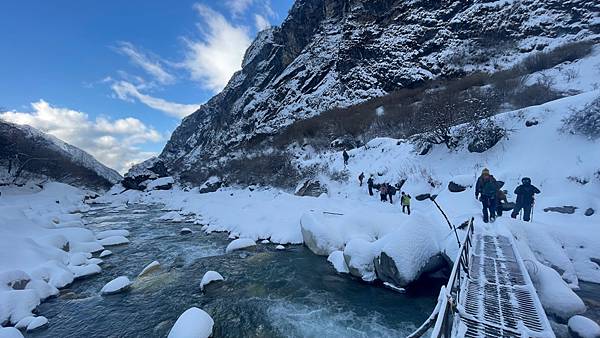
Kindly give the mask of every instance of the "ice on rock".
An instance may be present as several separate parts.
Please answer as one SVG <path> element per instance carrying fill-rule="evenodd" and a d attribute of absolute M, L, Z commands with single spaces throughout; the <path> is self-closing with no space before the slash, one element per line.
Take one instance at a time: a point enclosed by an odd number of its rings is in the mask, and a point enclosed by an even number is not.
<path fill-rule="evenodd" d="M 112 251 L 108 250 L 103 250 L 99 255 L 100 258 L 102 258 L 112 255 Z"/>
<path fill-rule="evenodd" d="M 101 240 L 109 237 L 116 236 L 121 236 L 126 237 L 130 235 L 130 232 L 127 230 L 107 230 L 96 233 L 96 239 Z"/>
<path fill-rule="evenodd" d="M 168 338 L 209 338 L 212 334 L 214 322 L 208 313 L 196 307 L 192 307 L 181 314 L 168 334 Z"/>
<path fill-rule="evenodd" d="M 101 294 L 104 295 L 109 295 L 122 292 L 128 289 L 131 285 L 132 284 L 128 277 L 124 276 L 120 276 L 107 283 L 101 290 Z"/>
<path fill-rule="evenodd" d="M 277 245 L 276 248 L 278 250 L 285 250 L 285 246 L 281 245 Z"/>
<path fill-rule="evenodd" d="M 222 275 L 215 271 L 207 271 L 204 275 L 201 281 L 200 285 L 200 289 L 203 291 L 205 286 L 212 282 L 217 281 L 221 281 L 225 279 L 222 276 Z"/>
<path fill-rule="evenodd" d="M 226 253 L 229 253 L 233 251 L 242 249 L 254 246 L 256 246 L 256 242 L 254 240 L 247 238 L 240 238 L 231 242 L 226 248 Z"/>
<path fill-rule="evenodd" d="M 349 270 L 344 259 L 344 256 L 343 251 L 337 250 L 335 251 L 334 251 L 329 255 L 327 259 L 333 266 L 337 272 L 344 273 L 349 273 Z"/>
<path fill-rule="evenodd" d="M 569 331 L 573 337 L 578 338 L 600 338 L 600 327 L 597 323 L 590 319 L 586 317 L 579 315 L 571 317 L 568 321 L 568 325 Z"/>
<path fill-rule="evenodd" d="M 100 243 L 104 246 L 114 246 L 118 245 L 127 244 L 130 242 L 126 237 L 122 236 L 111 236 L 100 240 Z"/>
<path fill-rule="evenodd" d="M 24 338 L 23 334 L 17 329 L 13 327 L 0 327 L 0 338 Z"/>
<path fill-rule="evenodd" d="M 27 326 L 26 330 L 27 332 L 35 330 L 40 328 L 48 324 L 48 320 L 46 317 L 42 316 L 38 316 L 31 320 Z"/>
<path fill-rule="evenodd" d="M 159 262 L 155 260 L 149 264 L 139 273 L 138 277 L 143 277 L 148 275 L 160 269 L 160 267 L 161 267 Z"/>
<path fill-rule="evenodd" d="M 180 234 L 184 235 L 188 234 L 192 234 L 193 233 L 191 229 L 186 227 L 180 230 Z"/>

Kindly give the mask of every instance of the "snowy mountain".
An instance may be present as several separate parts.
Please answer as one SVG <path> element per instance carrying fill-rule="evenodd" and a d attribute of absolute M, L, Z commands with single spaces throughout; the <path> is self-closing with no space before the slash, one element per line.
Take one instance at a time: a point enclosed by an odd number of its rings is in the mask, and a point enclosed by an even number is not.
<path fill-rule="evenodd" d="M 24 180 L 33 179 L 42 180 L 49 179 L 77 186 L 95 189 L 105 189 L 120 181 L 122 177 L 114 170 L 107 167 L 96 160 L 93 156 L 78 148 L 29 126 L 12 124 L 4 121 L 0 121 L 0 176 L 5 183 L 19 183 Z"/>
<path fill-rule="evenodd" d="M 281 26 L 262 31 L 247 51 L 240 71 L 234 75 L 225 89 L 184 120 L 174 133 L 160 156 L 170 170 L 182 177 L 197 176 L 200 168 L 236 150 L 243 150 L 279 132 L 286 126 L 337 107 L 347 107 L 404 88 L 416 87 L 432 79 L 453 79 L 478 70 L 491 72 L 508 67 L 534 52 L 548 50 L 568 42 L 597 37 L 600 32 L 600 3 L 583 0 L 564 1 L 558 0 L 447 1 L 407 0 L 298 0 Z"/>

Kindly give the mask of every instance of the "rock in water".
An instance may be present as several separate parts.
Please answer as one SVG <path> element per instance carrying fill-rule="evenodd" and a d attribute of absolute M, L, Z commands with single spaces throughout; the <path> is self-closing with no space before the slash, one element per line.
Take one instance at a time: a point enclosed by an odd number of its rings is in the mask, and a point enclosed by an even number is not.
<path fill-rule="evenodd" d="M 104 295 L 109 295 L 119 293 L 127 290 L 131 285 L 132 284 L 128 277 L 124 276 L 120 276 L 107 283 L 101 290 L 101 294 Z"/>
<path fill-rule="evenodd" d="M 343 251 L 338 250 L 333 252 L 329 255 L 327 259 L 333 266 L 336 271 L 342 273 L 349 273 L 349 270 L 344 259 L 344 256 Z"/>
<path fill-rule="evenodd" d="M 573 338 L 600 338 L 600 326 L 592 320 L 580 315 L 576 315 L 569 319 L 568 324 L 569 332 Z"/>
<path fill-rule="evenodd" d="M 31 320 L 27 326 L 26 331 L 32 331 L 40 328 L 48 324 L 48 320 L 46 317 L 42 316 L 38 316 Z"/>
<path fill-rule="evenodd" d="M 196 307 L 192 307 L 181 314 L 168 334 L 168 338 L 209 338 L 212 334 L 214 322 L 208 313 Z"/>
<path fill-rule="evenodd" d="M 247 238 L 240 238 L 233 241 L 228 245 L 226 249 L 226 253 L 232 252 L 233 251 L 242 249 L 254 246 L 256 246 L 256 242 L 254 240 Z"/>
<path fill-rule="evenodd" d="M 183 228 L 180 230 L 180 234 L 185 235 L 192 234 L 192 230 L 191 229 L 186 227 L 187 228 Z"/>
<path fill-rule="evenodd" d="M 159 262 L 155 260 L 149 264 L 139 273 L 138 277 L 143 277 L 148 275 L 154 272 L 159 270 L 160 268 L 161 267 Z"/>
<path fill-rule="evenodd" d="M 127 244 L 129 243 L 129 241 L 126 237 L 122 236 L 110 236 L 99 240 L 100 244 L 104 246 L 114 246 L 118 245 Z"/>
<path fill-rule="evenodd" d="M 278 250 L 285 250 L 285 247 L 282 245 L 277 245 L 276 248 Z"/>
<path fill-rule="evenodd" d="M 203 291 L 205 286 L 213 282 L 218 281 L 223 281 L 224 279 L 221 274 L 215 271 L 207 271 L 204 275 L 201 281 L 200 286 L 201 291 Z"/>
<path fill-rule="evenodd" d="M 103 250 L 99 255 L 100 258 L 102 258 L 112 255 L 112 251 L 108 250 Z"/>

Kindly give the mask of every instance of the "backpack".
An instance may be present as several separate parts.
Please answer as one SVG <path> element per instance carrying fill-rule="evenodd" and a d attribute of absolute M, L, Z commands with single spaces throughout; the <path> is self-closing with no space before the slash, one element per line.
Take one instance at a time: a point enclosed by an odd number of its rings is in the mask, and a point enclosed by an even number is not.
<path fill-rule="evenodd" d="M 490 179 L 484 182 L 482 189 L 482 195 L 489 197 L 495 197 L 497 193 L 497 188 L 495 180 L 494 180 L 490 178 Z"/>

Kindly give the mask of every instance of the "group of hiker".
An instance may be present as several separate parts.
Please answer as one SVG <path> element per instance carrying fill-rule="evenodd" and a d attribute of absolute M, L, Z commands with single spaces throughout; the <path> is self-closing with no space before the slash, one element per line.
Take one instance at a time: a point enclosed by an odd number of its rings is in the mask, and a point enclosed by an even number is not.
<path fill-rule="evenodd" d="M 507 209 L 508 203 L 506 195 L 506 191 L 501 190 L 502 185 L 490 173 L 489 169 L 484 168 L 480 176 L 477 181 L 475 189 L 475 196 L 482 204 L 483 220 L 485 223 L 494 221 L 497 216 L 501 216 L 503 211 Z M 517 187 L 514 192 L 517 196 L 515 205 L 511 214 L 511 218 L 515 218 L 523 211 L 523 221 L 530 221 L 533 206 L 535 200 L 533 195 L 541 193 L 538 188 L 531 184 L 531 179 L 525 176 L 521 181 L 522 184 Z"/>
<path fill-rule="evenodd" d="M 506 194 L 507 190 L 501 190 L 503 183 L 498 182 L 490 173 L 489 169 L 484 168 L 476 183 L 475 190 L 475 196 L 482 204 L 483 221 L 486 223 L 495 221 L 496 217 L 502 216 L 503 211 L 511 209 Z M 530 222 L 535 199 L 533 195 L 541 193 L 539 189 L 531 184 L 531 180 L 528 176 L 521 179 L 521 184 L 516 188 L 514 192 L 517 196 L 515 204 L 512 210 L 511 217 L 515 218 L 523 212 L 522 220 Z M 381 201 L 393 203 L 393 197 L 400 188 L 400 184 L 394 185 L 387 183 L 375 185 L 372 174 L 367 181 L 368 192 L 370 196 L 374 196 L 373 189 L 376 188 L 379 192 Z M 410 214 L 410 206 L 411 196 L 402 191 L 400 199 L 402 207 L 402 212 Z M 342 154 L 345 166 L 348 165 L 349 155 L 345 149 Z M 365 176 L 363 171 L 358 177 L 360 186 L 362 187 Z"/>
<path fill-rule="evenodd" d="M 372 174 L 367 181 L 368 192 L 370 196 L 374 196 L 373 189 L 378 189 L 380 196 L 380 200 L 383 202 L 389 202 L 393 205 L 393 196 L 395 196 L 397 192 L 400 188 L 400 184 L 394 185 L 388 183 L 384 183 L 377 185 L 374 182 Z M 410 206 L 411 196 L 402 191 L 401 193 L 400 200 L 402 207 L 402 212 L 410 214 Z M 359 185 L 362 186 L 364 178 L 365 177 L 364 172 L 360 172 L 362 173 L 358 176 L 359 181 Z"/>

